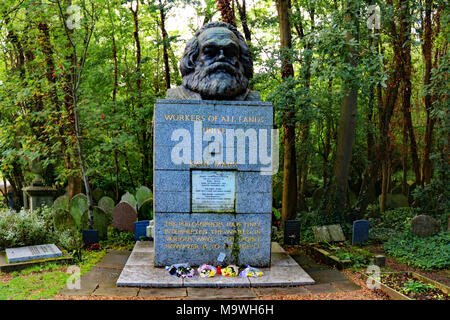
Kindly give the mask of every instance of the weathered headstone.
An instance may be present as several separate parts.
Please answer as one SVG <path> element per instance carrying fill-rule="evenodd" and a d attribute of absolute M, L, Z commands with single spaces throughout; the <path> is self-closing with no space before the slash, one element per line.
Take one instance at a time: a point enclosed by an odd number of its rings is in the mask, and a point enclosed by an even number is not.
<path fill-rule="evenodd" d="M 290 245 L 292 245 L 299 244 L 300 236 L 300 221 L 294 220 L 287 220 L 285 221 L 284 232 L 284 243 Z"/>
<path fill-rule="evenodd" d="M 425 215 L 419 215 L 411 219 L 411 233 L 417 236 L 422 238 L 431 236 L 437 234 L 440 230 L 440 221 L 437 220 L 432 217 Z"/>
<path fill-rule="evenodd" d="M 141 205 L 138 211 L 138 219 L 141 220 L 152 220 L 153 218 L 153 200 L 152 198 L 144 201 Z"/>
<path fill-rule="evenodd" d="M 136 208 L 137 204 L 137 200 L 136 200 L 135 196 L 127 191 L 121 198 L 121 202 L 126 202 L 135 208 Z"/>
<path fill-rule="evenodd" d="M 69 211 L 68 204 L 68 197 L 67 195 L 63 195 L 54 200 L 53 207 L 56 210 L 63 210 L 68 212 Z"/>
<path fill-rule="evenodd" d="M 107 238 L 107 234 L 108 226 L 110 222 L 109 216 L 102 208 L 94 206 L 92 214 L 93 214 L 93 228 L 98 231 L 98 234 L 99 240 L 106 240 Z"/>
<path fill-rule="evenodd" d="M 134 232 L 134 223 L 137 218 L 137 214 L 135 208 L 127 202 L 123 201 L 114 207 L 112 214 L 113 220 L 113 228 L 122 231 Z"/>
<path fill-rule="evenodd" d="M 316 241 L 320 243 L 321 242 L 331 242 L 331 237 L 328 230 L 327 226 L 313 226 L 312 228 Z"/>
<path fill-rule="evenodd" d="M 145 201 L 153 197 L 153 195 L 151 191 L 148 187 L 144 186 L 141 186 L 136 192 L 137 208 L 140 209 L 140 208 Z"/>
<path fill-rule="evenodd" d="M 353 243 L 353 245 L 366 242 L 368 241 L 369 233 L 369 221 L 367 220 L 357 220 L 353 222 L 352 245 Z"/>
<path fill-rule="evenodd" d="M 105 196 L 101 198 L 98 203 L 98 207 L 102 208 L 104 211 L 110 215 L 111 215 L 114 208 L 115 204 L 113 199 L 107 196 Z"/>
<path fill-rule="evenodd" d="M 55 213 L 53 219 L 53 223 L 55 230 L 59 231 L 63 231 L 69 229 L 77 229 L 77 225 L 75 220 L 72 215 L 70 215 L 68 211 L 62 210 L 55 210 Z"/>
<path fill-rule="evenodd" d="M 345 241 L 345 236 L 342 230 L 341 226 L 336 224 L 337 225 L 316 226 L 312 227 L 313 232 L 317 242 L 338 242 Z"/>
<path fill-rule="evenodd" d="M 46 259 L 62 257 L 62 253 L 55 244 L 46 244 L 42 245 L 38 245 L 14 248 L 6 248 L 5 250 L 7 259 L 9 263 Z"/>
<path fill-rule="evenodd" d="M 336 224 L 337 225 L 330 225 L 328 226 L 328 230 L 330 234 L 332 241 L 340 242 L 345 241 L 345 236 L 342 229 L 340 225 Z"/>
<path fill-rule="evenodd" d="M 69 213 L 72 215 L 76 222 L 78 227 L 81 229 L 82 227 L 82 217 L 84 213 L 88 210 L 88 202 L 87 197 L 83 194 L 77 194 L 70 200 L 69 205 Z"/>
<path fill-rule="evenodd" d="M 97 188 L 92 191 L 92 196 L 94 203 L 98 204 L 99 200 L 105 195 L 105 193 L 102 189 L 98 188 Z"/>

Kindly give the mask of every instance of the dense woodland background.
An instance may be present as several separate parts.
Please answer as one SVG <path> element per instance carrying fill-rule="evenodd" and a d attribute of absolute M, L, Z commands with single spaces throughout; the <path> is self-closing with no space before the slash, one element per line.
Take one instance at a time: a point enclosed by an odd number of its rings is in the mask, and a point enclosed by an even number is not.
<path fill-rule="evenodd" d="M 151 120 L 156 99 L 165 97 L 166 89 L 182 83 L 178 65 L 185 43 L 184 34 L 192 35 L 203 23 L 219 20 L 235 24 L 244 35 L 253 52 L 255 73 L 250 87 L 261 92 L 264 101 L 273 101 L 280 135 L 280 170 L 274 177 L 274 222 L 282 225 L 283 220 L 308 217 L 325 223 L 349 221 L 382 212 L 393 206 L 411 206 L 445 221 L 450 213 L 449 170 L 449 7 L 446 1 L 434 0 L 281 0 L 277 1 L 213 0 L 202 1 L 176 0 L 115 1 L 111 0 L 2 0 L 0 9 L 0 177 L 9 181 L 14 192 L 14 205 L 17 210 L 24 206 L 20 189 L 31 182 L 29 162 L 38 159 L 44 164 L 46 183 L 72 195 L 100 188 L 117 200 L 127 191 L 134 192 L 141 184 L 152 188 L 152 139 Z M 188 25 L 180 25 L 179 30 L 171 31 L 178 15 L 183 15 L 183 8 L 194 8 L 196 13 Z"/>

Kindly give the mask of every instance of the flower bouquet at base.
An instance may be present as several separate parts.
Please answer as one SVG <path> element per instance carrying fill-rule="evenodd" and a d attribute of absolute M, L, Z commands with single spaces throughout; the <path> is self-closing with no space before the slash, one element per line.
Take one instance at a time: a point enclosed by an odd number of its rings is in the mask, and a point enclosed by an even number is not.
<path fill-rule="evenodd" d="M 200 277 L 205 278 L 213 277 L 216 275 L 217 271 L 218 270 L 214 267 L 210 265 L 205 264 L 201 266 L 197 269 L 197 270 L 200 276 Z"/>
<path fill-rule="evenodd" d="M 221 274 L 226 277 L 234 277 L 238 276 L 239 272 L 239 270 L 237 266 L 233 265 L 230 265 L 226 267 L 221 269 Z"/>
<path fill-rule="evenodd" d="M 190 267 L 188 263 L 185 263 L 181 264 L 175 264 L 170 266 L 166 266 L 166 271 L 167 269 L 170 275 L 184 278 L 188 278 L 193 277 L 195 272 L 193 268 Z"/>
<path fill-rule="evenodd" d="M 262 271 L 249 265 L 247 265 L 245 269 L 240 272 L 239 275 L 241 277 L 262 277 L 263 273 Z"/>

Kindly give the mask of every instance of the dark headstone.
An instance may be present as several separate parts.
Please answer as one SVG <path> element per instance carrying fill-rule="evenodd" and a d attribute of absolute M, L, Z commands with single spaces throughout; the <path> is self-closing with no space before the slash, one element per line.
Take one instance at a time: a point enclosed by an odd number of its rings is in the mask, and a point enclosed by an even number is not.
<path fill-rule="evenodd" d="M 292 245 L 299 244 L 300 232 L 300 221 L 292 220 L 287 220 L 286 222 L 285 220 L 284 231 L 284 244 Z"/>
<path fill-rule="evenodd" d="M 99 207 L 94 207 L 92 212 L 93 216 L 93 220 L 94 224 L 93 225 L 94 229 L 98 231 L 98 236 L 100 240 L 106 240 L 107 238 L 107 232 L 108 226 L 110 221 L 109 216 L 104 210 Z"/>
<path fill-rule="evenodd" d="M 137 218 L 137 214 L 135 208 L 127 202 L 122 201 L 114 208 L 112 213 L 113 221 L 113 228 L 122 231 L 134 232 L 134 223 Z"/>
<path fill-rule="evenodd" d="M 134 223 L 134 237 L 135 241 L 140 241 L 141 239 L 141 237 L 145 237 L 145 240 L 151 240 L 151 238 L 147 237 L 146 229 L 150 222 L 150 220 L 143 220 Z"/>
<path fill-rule="evenodd" d="M 432 217 L 425 215 L 418 215 L 411 220 L 411 233 L 417 236 L 422 238 L 431 236 L 437 234 L 440 230 L 440 221 L 437 220 Z"/>
<path fill-rule="evenodd" d="M 153 218 L 153 199 L 147 199 L 141 204 L 139 209 L 138 212 L 138 220 L 152 220 Z"/>
<path fill-rule="evenodd" d="M 99 238 L 98 235 L 98 231 L 96 230 L 90 230 L 84 229 L 83 231 L 82 229 L 82 234 L 83 242 L 85 246 L 89 246 L 89 245 L 98 243 Z"/>
<path fill-rule="evenodd" d="M 92 197 L 95 203 L 98 204 L 100 199 L 105 195 L 104 191 L 101 189 L 97 188 L 92 191 Z"/>
<path fill-rule="evenodd" d="M 376 265 L 380 267 L 384 267 L 386 263 L 386 257 L 383 255 L 376 255 L 374 258 L 374 262 L 373 260 L 374 265 Z"/>
<path fill-rule="evenodd" d="M 369 221 L 367 220 L 357 220 L 353 222 L 353 226 L 352 243 L 353 245 L 366 242 L 368 241 L 369 231 Z"/>

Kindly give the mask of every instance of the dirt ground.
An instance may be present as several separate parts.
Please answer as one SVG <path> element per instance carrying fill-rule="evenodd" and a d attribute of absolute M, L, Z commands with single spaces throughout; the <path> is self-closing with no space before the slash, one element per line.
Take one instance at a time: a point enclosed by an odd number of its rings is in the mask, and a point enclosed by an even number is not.
<path fill-rule="evenodd" d="M 375 254 L 382 254 L 386 256 L 386 266 L 394 271 L 407 271 L 414 272 L 431 279 L 446 285 L 446 286 L 450 286 L 450 270 L 430 271 L 425 271 L 421 269 L 410 266 L 404 263 L 399 262 L 395 259 L 386 255 L 381 245 L 370 245 L 372 246 L 365 247 L 365 249 Z"/>

